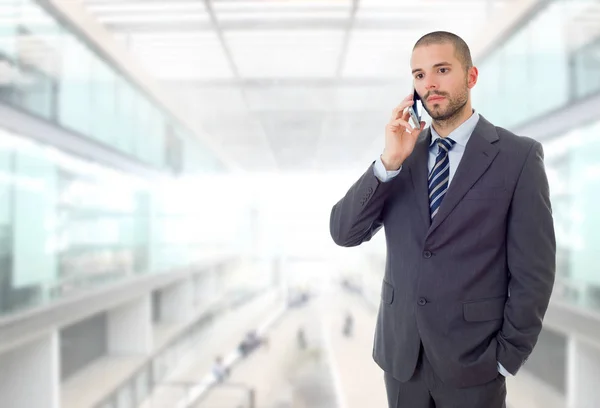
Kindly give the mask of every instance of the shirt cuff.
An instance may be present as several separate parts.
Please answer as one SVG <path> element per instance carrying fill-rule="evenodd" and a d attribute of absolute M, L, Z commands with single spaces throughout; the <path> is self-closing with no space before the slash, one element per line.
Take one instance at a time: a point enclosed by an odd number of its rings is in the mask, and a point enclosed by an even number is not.
<path fill-rule="evenodd" d="M 513 375 L 504 368 L 500 362 L 497 362 L 498 372 L 504 376 L 505 377 L 512 377 Z"/>
<path fill-rule="evenodd" d="M 387 171 L 384 166 L 380 156 L 376 160 L 374 166 L 374 174 L 381 182 L 385 182 L 389 181 L 399 174 L 402 168 L 402 165 L 398 170 L 392 171 Z"/>

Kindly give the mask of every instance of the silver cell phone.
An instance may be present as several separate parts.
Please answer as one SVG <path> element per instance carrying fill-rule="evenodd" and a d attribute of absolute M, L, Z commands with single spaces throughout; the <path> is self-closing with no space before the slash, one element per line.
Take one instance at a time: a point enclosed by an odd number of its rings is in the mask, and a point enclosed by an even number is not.
<path fill-rule="evenodd" d="M 409 122 L 413 129 L 420 129 L 420 122 L 418 117 L 416 113 L 415 112 L 413 107 L 409 107 L 408 109 L 409 115 L 410 113 L 410 118 Z"/>
<path fill-rule="evenodd" d="M 416 129 L 420 129 L 421 126 L 420 121 L 420 117 L 418 114 L 417 102 L 421 99 L 420 98 L 416 91 L 417 90 L 414 90 L 413 99 L 413 105 L 408 108 L 408 110 L 410 117 L 411 126 Z"/>

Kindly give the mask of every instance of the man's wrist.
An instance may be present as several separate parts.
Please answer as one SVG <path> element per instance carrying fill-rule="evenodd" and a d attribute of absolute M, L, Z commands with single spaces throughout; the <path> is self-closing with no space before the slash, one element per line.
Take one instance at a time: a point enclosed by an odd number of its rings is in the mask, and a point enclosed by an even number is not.
<path fill-rule="evenodd" d="M 403 161 L 404 160 L 391 158 L 387 157 L 384 153 L 380 157 L 383 164 L 387 172 L 388 171 L 395 171 L 399 170 L 402 165 Z"/>

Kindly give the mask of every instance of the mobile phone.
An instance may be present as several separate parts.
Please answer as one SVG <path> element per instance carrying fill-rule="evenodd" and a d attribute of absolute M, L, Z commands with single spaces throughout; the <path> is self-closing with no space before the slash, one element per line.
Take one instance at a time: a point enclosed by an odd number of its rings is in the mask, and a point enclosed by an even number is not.
<path fill-rule="evenodd" d="M 410 107 L 408 109 L 412 123 L 411 122 L 412 127 L 416 129 L 420 129 L 421 126 L 420 121 L 420 116 L 418 113 L 417 102 L 421 99 L 415 89 L 413 95 L 413 105 Z"/>

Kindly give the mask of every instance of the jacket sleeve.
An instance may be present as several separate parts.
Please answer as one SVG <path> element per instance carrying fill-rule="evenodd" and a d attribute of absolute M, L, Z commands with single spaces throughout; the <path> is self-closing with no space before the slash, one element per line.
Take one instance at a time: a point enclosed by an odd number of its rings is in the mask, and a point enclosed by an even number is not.
<path fill-rule="evenodd" d="M 498 342 L 497 359 L 509 372 L 515 375 L 527 359 L 536 343 L 542 327 L 542 322 L 548 306 L 555 278 L 555 267 L 556 245 L 548 182 L 544 167 L 542 145 L 535 141 L 530 150 L 519 177 L 508 214 L 507 237 L 507 260 L 509 272 L 509 296 L 504 309 L 504 323 L 497 337 Z"/>
<path fill-rule="evenodd" d="M 378 180 L 371 165 L 368 169 L 351 187 L 344 197 L 333 206 L 330 217 L 330 233 L 334 242 L 338 245 L 346 247 L 358 246 L 363 242 L 370 240 L 383 225 L 382 214 L 385 201 L 395 183 L 391 181 L 384 183 Z"/>

